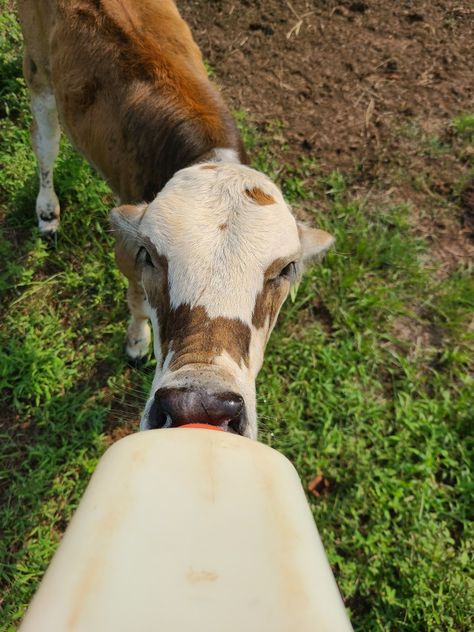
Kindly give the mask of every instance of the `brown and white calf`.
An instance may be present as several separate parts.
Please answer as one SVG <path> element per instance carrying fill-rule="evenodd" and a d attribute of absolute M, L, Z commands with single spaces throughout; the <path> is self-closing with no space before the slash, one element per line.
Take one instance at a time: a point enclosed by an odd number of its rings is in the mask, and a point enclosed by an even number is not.
<path fill-rule="evenodd" d="M 278 188 L 266 176 L 246 166 L 246 156 L 234 122 L 218 91 L 209 80 L 199 50 L 172 0 L 18 0 L 25 43 L 24 74 L 30 91 L 33 116 L 33 144 L 39 165 L 40 187 L 36 208 L 41 233 L 54 233 L 59 225 L 59 203 L 53 187 L 53 164 L 57 155 L 60 134 L 59 121 L 76 148 L 103 175 L 123 205 L 111 211 L 111 223 L 117 239 L 117 264 L 129 280 L 128 301 L 131 313 L 126 350 L 131 359 L 139 359 L 147 353 L 151 337 L 149 319 L 153 326 L 154 350 L 158 366 L 140 426 L 145 429 L 206 421 L 250 437 L 257 437 L 255 379 L 263 361 L 264 349 L 282 304 L 305 262 L 324 253 L 334 240 L 328 233 L 298 225 Z"/>

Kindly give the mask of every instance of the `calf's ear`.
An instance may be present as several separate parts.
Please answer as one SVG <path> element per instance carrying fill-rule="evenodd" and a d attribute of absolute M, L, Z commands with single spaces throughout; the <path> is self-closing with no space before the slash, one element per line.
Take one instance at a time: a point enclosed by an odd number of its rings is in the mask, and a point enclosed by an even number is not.
<path fill-rule="evenodd" d="M 109 220 L 113 233 L 135 233 L 137 229 L 137 226 L 143 215 L 146 209 L 146 205 L 142 204 L 143 205 L 122 205 L 111 210 L 109 214 Z"/>
<path fill-rule="evenodd" d="M 298 221 L 298 230 L 302 247 L 302 261 L 307 264 L 315 260 L 320 260 L 335 241 L 335 238 L 330 234 L 323 230 L 311 228 Z"/>
<path fill-rule="evenodd" d="M 115 252 L 117 264 L 122 273 L 130 280 L 138 281 L 138 279 L 135 265 L 135 261 L 139 246 L 139 241 L 137 238 L 138 225 L 146 209 L 146 205 L 123 205 L 113 209 L 109 214 L 109 221 L 116 241 L 115 246 Z"/>

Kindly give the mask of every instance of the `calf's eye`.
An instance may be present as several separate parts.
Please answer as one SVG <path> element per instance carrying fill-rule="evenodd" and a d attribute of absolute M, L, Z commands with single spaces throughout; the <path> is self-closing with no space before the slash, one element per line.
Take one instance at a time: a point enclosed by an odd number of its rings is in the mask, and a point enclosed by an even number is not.
<path fill-rule="evenodd" d="M 280 272 L 279 277 L 280 278 L 291 280 L 296 276 L 296 262 L 291 262 L 285 266 Z"/>
<path fill-rule="evenodd" d="M 136 259 L 137 263 L 141 264 L 146 266 L 155 267 L 151 258 L 148 252 L 145 247 L 142 246 L 138 251 Z"/>

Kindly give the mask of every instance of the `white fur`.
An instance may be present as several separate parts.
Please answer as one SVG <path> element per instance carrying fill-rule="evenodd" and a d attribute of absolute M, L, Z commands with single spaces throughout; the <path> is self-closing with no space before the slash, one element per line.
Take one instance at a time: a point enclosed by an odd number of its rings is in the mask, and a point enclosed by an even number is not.
<path fill-rule="evenodd" d="M 158 252 L 167 257 L 171 306 L 175 308 L 184 303 L 205 307 L 210 318 L 220 317 L 238 318 L 250 326 L 257 295 L 262 289 L 264 271 L 275 258 L 297 256 L 301 250 L 296 222 L 277 187 L 263 174 L 242 165 L 221 164 L 215 169 L 203 169 L 201 164 L 179 171 L 149 206 L 140 224 L 140 231 L 152 240 Z M 276 203 L 264 206 L 254 203 L 245 193 L 245 189 L 259 188 L 276 199 Z"/>

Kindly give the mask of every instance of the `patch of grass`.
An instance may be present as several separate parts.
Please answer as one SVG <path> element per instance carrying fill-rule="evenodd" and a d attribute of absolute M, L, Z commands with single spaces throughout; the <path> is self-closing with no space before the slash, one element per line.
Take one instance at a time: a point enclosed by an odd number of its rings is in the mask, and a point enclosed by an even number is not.
<path fill-rule="evenodd" d="M 428 242 L 413 233 L 410 205 L 378 205 L 352 197 L 349 175 L 336 172 L 323 177 L 314 158 L 287 165 L 283 159 L 284 131 L 277 122 L 258 132 L 241 111 L 236 115 L 256 165 L 276 179 L 292 204 L 309 204 L 316 224 L 336 234 L 338 244 L 323 263 L 308 270 L 293 301 L 288 301 L 272 336 L 258 384 L 258 405 L 262 440 L 284 453 L 296 466 L 304 485 L 319 471 L 330 481 L 326 495 L 308 498 L 356 631 L 470 631 L 473 590 L 469 561 L 472 554 L 472 330 L 470 320 L 474 304 L 472 270 L 461 266 L 441 281 L 427 262 Z M 126 318 L 124 281 L 116 269 L 105 215 L 114 202 L 107 188 L 64 141 L 56 172 L 56 182 L 63 209 L 62 228 L 56 247 L 48 249 L 38 236 L 33 209 L 37 184 L 28 133 L 30 118 L 21 74 L 19 29 L 13 14 L 6 9 L 0 19 L 0 90 L 5 107 L 0 114 L 0 281 L 2 326 L 0 330 L 0 385 L 2 412 L 0 423 L 0 560 L 0 630 L 15 629 L 102 452 L 111 440 L 137 426 L 138 415 L 151 381 L 152 361 L 144 372 L 128 370 L 122 353 Z M 325 206 L 325 213 L 317 212 L 318 202 Z"/>
<path fill-rule="evenodd" d="M 436 135 L 428 135 L 424 138 L 423 145 L 424 153 L 428 156 L 434 158 L 440 157 L 444 155 L 449 153 L 451 149 L 448 143 L 445 142 Z"/>
<path fill-rule="evenodd" d="M 457 134 L 458 134 L 465 139 L 471 142 L 474 141 L 474 113 L 463 113 L 455 117 L 452 122 L 453 127 Z"/>

